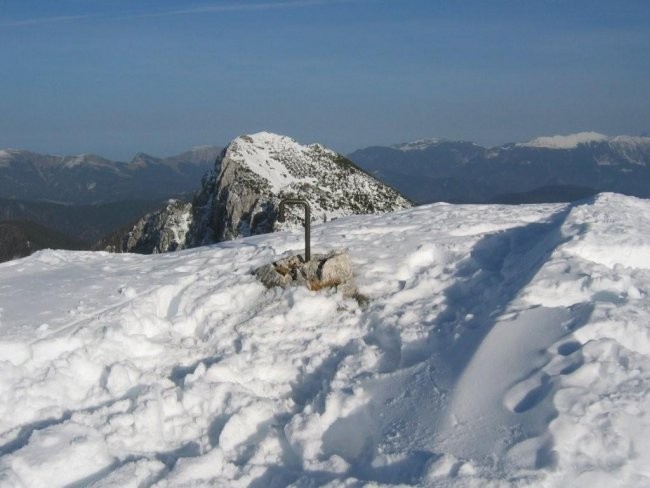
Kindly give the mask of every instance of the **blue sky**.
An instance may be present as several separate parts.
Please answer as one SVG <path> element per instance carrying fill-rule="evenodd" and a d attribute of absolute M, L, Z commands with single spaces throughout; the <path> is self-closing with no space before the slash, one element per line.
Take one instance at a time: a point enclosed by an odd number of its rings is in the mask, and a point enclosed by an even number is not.
<path fill-rule="evenodd" d="M 650 2 L 646 0 L 473 0 L 256 0 L 252 1 L 86 0 L 0 0 L 0 146 L 63 154 L 92 152 L 119 159 L 128 159 L 137 151 L 166 156 L 199 144 L 224 144 L 239 134 L 267 130 L 287 134 L 304 143 L 319 141 L 343 152 L 374 144 L 390 144 L 428 136 L 470 140 L 489 145 L 586 130 L 635 135 L 650 131 Z"/>

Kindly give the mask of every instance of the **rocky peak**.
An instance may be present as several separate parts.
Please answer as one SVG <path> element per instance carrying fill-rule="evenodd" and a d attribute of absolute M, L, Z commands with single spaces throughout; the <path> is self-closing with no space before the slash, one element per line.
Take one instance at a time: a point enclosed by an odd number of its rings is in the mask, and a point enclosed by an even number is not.
<path fill-rule="evenodd" d="M 346 158 L 319 144 L 303 145 L 288 137 L 265 132 L 237 137 L 228 145 L 217 159 L 214 170 L 204 178 L 203 187 L 195 199 L 191 246 L 269 232 L 283 228 L 296 227 L 302 220 L 302 209 L 289 209 L 286 224 L 277 224 L 278 203 L 285 197 L 302 198 L 309 202 L 312 212 L 312 224 L 347 215 L 381 213 L 409 207 L 411 203 L 394 190 L 363 171 Z"/>
<path fill-rule="evenodd" d="M 66 168 L 70 169 L 78 166 L 91 167 L 100 167 L 118 171 L 114 162 L 93 154 L 84 153 L 76 156 L 66 156 L 62 158 L 61 165 Z"/>

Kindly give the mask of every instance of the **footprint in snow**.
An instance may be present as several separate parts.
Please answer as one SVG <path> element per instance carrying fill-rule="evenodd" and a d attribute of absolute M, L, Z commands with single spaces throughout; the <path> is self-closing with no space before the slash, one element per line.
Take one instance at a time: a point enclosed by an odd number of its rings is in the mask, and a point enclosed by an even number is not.
<path fill-rule="evenodd" d="M 557 377 L 570 374 L 577 370 L 583 363 L 582 355 L 576 353 L 581 349 L 582 343 L 572 340 L 559 343 L 555 349 L 556 353 L 546 365 L 522 381 L 517 383 L 508 390 L 504 397 L 504 405 L 514 413 L 523 413 L 533 408 L 545 399 L 553 389 Z"/>

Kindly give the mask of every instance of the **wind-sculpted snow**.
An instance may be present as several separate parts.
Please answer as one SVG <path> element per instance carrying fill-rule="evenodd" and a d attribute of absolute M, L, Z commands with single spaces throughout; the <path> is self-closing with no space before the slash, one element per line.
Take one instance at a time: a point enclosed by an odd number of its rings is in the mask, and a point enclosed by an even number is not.
<path fill-rule="evenodd" d="M 371 486 L 384 485 L 449 486 L 648 486 L 650 459 L 649 381 L 650 377 L 650 272 L 645 258 L 650 242 L 649 202 L 629 197 L 607 194 L 572 205 L 488 206 L 431 205 L 383 215 L 349 217 L 313 227 L 313 252 L 348 248 L 362 301 L 331 291 L 315 293 L 304 288 L 266 289 L 250 271 L 302 248 L 302 233 L 279 232 L 161 256 L 45 251 L 0 266 L 0 486 L 78 486 L 109 487 L 224 486 Z"/>

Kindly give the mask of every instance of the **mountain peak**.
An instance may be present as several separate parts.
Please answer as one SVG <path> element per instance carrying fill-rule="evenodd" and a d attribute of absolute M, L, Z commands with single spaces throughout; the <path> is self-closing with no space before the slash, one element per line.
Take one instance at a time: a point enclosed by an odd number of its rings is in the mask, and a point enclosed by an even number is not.
<path fill-rule="evenodd" d="M 203 151 L 210 150 L 218 149 L 218 147 L 213 145 L 194 145 L 190 150 L 190 152 L 199 152 Z"/>
<path fill-rule="evenodd" d="M 128 164 L 129 168 L 133 169 L 136 168 L 143 168 L 148 166 L 152 164 L 160 163 L 161 159 L 150 155 L 143 152 L 137 152 Z"/>
<path fill-rule="evenodd" d="M 547 149 L 574 149 L 581 145 L 585 145 L 597 143 L 607 143 L 611 146 L 621 149 L 627 149 L 637 147 L 650 147 L 650 137 L 642 136 L 630 136 L 626 135 L 610 136 L 595 132 L 581 132 L 573 134 L 539 137 L 527 142 L 515 144 L 516 147 L 527 147 Z"/>
<path fill-rule="evenodd" d="M 71 168 L 82 165 L 98 167 L 98 166 L 107 167 L 114 167 L 115 163 L 96 155 L 88 153 L 83 153 L 78 155 L 72 156 L 67 156 L 63 157 L 60 164 L 66 168 Z"/>
<path fill-rule="evenodd" d="M 242 140 L 247 143 L 260 143 L 275 144 L 279 143 L 283 141 L 289 141 L 295 143 L 297 142 L 294 139 L 288 136 L 275 133 L 267 131 L 262 131 L 255 133 L 242 135 L 236 138 L 233 142 L 237 141 Z"/>
<path fill-rule="evenodd" d="M 391 148 L 403 151 L 418 151 L 424 150 L 431 146 L 439 144 L 446 141 L 446 139 L 440 138 L 424 138 L 408 142 L 397 144 L 390 146 Z"/>
<path fill-rule="evenodd" d="M 268 182 L 271 193 L 278 193 L 282 191 L 304 179 L 308 183 L 313 183 L 314 179 L 309 170 L 315 170 L 318 162 L 335 158 L 336 153 L 319 144 L 314 144 L 306 146 L 300 144 L 290 137 L 268 132 L 259 132 L 254 134 L 241 136 L 235 139 L 227 148 L 224 160 L 230 160 L 244 165 L 253 172 Z"/>
<path fill-rule="evenodd" d="M 144 160 L 158 159 L 158 158 L 143 152 L 137 152 L 132 159 L 132 161 L 139 160 L 141 159 Z"/>
<path fill-rule="evenodd" d="M 286 224 L 276 225 L 278 204 L 284 197 L 303 198 L 309 203 L 313 222 L 320 222 L 347 215 L 385 212 L 409 207 L 410 203 L 394 190 L 381 183 L 354 165 L 351 161 L 320 144 L 302 145 L 290 137 L 264 131 L 238 137 L 229 144 L 218 159 L 209 178 L 204 179 L 204 187 L 195 200 L 195 230 L 190 238 L 192 245 L 206 243 L 212 240 L 221 241 L 249 235 L 258 234 L 296 225 L 300 220 L 290 209 Z"/>
<path fill-rule="evenodd" d="M 528 147 L 554 149 L 573 149 L 582 144 L 587 144 L 597 142 L 604 142 L 610 140 L 609 136 L 595 132 L 580 132 L 574 134 L 549 136 L 539 137 L 527 142 L 516 144 L 517 146 L 524 147 Z"/>

